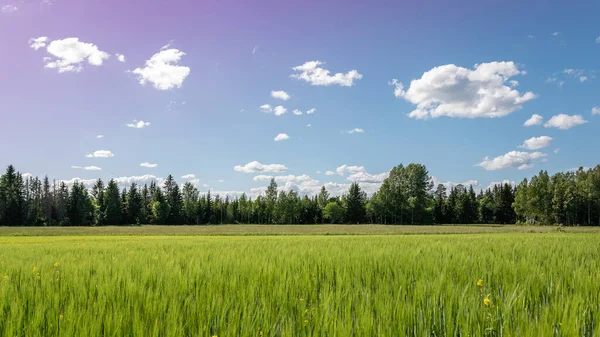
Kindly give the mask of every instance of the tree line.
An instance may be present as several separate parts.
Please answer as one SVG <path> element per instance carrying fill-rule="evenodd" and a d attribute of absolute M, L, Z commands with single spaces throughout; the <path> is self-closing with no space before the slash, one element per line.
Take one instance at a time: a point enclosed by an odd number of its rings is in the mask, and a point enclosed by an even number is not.
<path fill-rule="evenodd" d="M 499 184 L 476 193 L 472 186 L 455 185 L 448 188 L 441 183 L 434 189 L 432 180 L 425 166 L 420 164 L 394 167 L 379 189 L 369 199 L 358 183 L 353 183 L 345 195 L 331 197 L 324 185 L 315 196 L 300 196 L 295 190 L 287 191 L 279 190 L 276 181 L 272 179 L 265 193 L 253 199 L 245 194 L 235 198 L 214 196 L 209 191 L 203 195 L 190 181 L 180 186 L 170 174 L 160 187 L 154 182 L 140 186 L 135 183 L 121 190 L 115 179 L 105 183 L 99 178 L 89 190 L 79 181 L 69 186 L 64 182 L 29 176 L 25 178 L 10 165 L 0 177 L 0 226 L 91 226 L 153 224 L 169 225 L 192 224 L 320 224 L 324 223 L 349 224 L 368 223 L 391 224 L 511 224 L 516 223 L 531 224 L 600 225 L 600 165 L 588 170 L 580 169 L 576 172 L 558 173 L 550 177 L 544 170 L 529 181 L 525 179 L 515 187 L 508 184 Z"/>

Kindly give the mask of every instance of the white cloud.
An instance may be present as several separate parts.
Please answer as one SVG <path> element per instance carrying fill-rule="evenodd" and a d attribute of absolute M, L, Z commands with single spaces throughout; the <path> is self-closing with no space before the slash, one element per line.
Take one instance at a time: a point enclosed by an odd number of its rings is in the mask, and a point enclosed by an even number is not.
<path fill-rule="evenodd" d="M 519 83 L 517 80 L 510 80 L 509 82 L 510 86 L 514 88 L 518 87 Z"/>
<path fill-rule="evenodd" d="M 587 121 L 583 119 L 582 115 L 572 115 L 560 114 L 552 117 L 549 121 L 544 124 L 544 127 L 549 128 L 554 127 L 552 128 L 557 128 L 565 130 L 583 124 L 587 123 Z"/>
<path fill-rule="evenodd" d="M 309 127 L 313 126 L 310 124 L 305 125 L 308 127 Z"/>
<path fill-rule="evenodd" d="M 60 180 L 58 181 L 59 183 L 64 182 L 67 186 L 71 186 L 76 182 L 84 185 L 85 187 L 90 188 L 95 184 L 97 180 L 95 179 L 82 179 L 78 177 L 76 177 L 69 180 Z"/>
<path fill-rule="evenodd" d="M 96 138 L 99 139 L 104 138 L 104 135 L 97 135 Z"/>
<path fill-rule="evenodd" d="M 194 179 L 196 178 L 195 174 L 187 174 L 180 177 L 183 179 Z"/>
<path fill-rule="evenodd" d="M 349 134 L 360 133 L 365 133 L 365 130 L 361 128 L 354 128 L 354 129 L 346 131 L 344 132 Z"/>
<path fill-rule="evenodd" d="M 547 156 L 547 154 L 539 152 L 530 152 L 512 151 L 503 155 L 490 159 L 489 157 L 485 157 L 484 160 L 476 165 L 483 168 L 488 171 L 491 171 L 504 169 L 517 167 L 521 169 L 529 168 L 529 165 L 533 165 L 533 161 Z"/>
<path fill-rule="evenodd" d="M 101 66 L 104 60 L 108 59 L 111 55 L 103 51 L 99 50 L 97 46 L 91 43 L 87 43 L 80 41 L 75 37 L 58 40 L 54 40 L 48 44 L 46 50 L 52 56 L 44 58 L 46 68 L 55 69 L 60 73 L 67 72 L 80 72 L 83 68 L 83 64 L 87 61 L 88 64 L 95 66 Z M 30 46 L 36 50 L 44 46 L 47 38 L 42 37 L 30 40 Z"/>
<path fill-rule="evenodd" d="M 46 47 L 48 39 L 48 37 L 44 36 L 40 36 L 42 37 L 35 38 L 31 38 L 29 41 L 29 46 L 35 50 L 37 50 L 41 48 Z"/>
<path fill-rule="evenodd" d="M 522 170 L 529 169 L 534 167 L 534 164 L 532 163 L 530 164 L 523 164 L 518 167 L 518 170 Z"/>
<path fill-rule="evenodd" d="M 286 113 L 287 111 L 287 109 L 282 106 L 276 106 L 273 111 L 276 116 L 280 116 Z"/>
<path fill-rule="evenodd" d="M 141 68 L 137 68 L 131 72 L 137 76 L 140 83 L 143 85 L 148 82 L 152 83 L 155 88 L 161 90 L 168 90 L 174 88 L 180 88 L 187 77 L 190 73 L 191 69 L 186 66 L 182 66 L 178 64 L 182 57 L 186 55 L 186 53 L 177 49 L 164 49 L 153 55 L 150 59 L 145 62 L 145 67 Z"/>
<path fill-rule="evenodd" d="M 317 111 L 316 110 L 315 108 L 312 108 L 308 110 L 307 109 L 306 114 L 313 114 Z"/>
<path fill-rule="evenodd" d="M 155 162 L 154 164 L 148 162 L 144 162 L 140 164 L 141 167 L 150 168 L 156 168 L 158 166 Z"/>
<path fill-rule="evenodd" d="M 588 81 L 588 77 L 586 76 L 580 76 L 579 79 L 581 83 L 582 81 L 582 83 L 586 81 Z"/>
<path fill-rule="evenodd" d="M 287 134 L 283 133 L 279 133 L 274 139 L 276 141 L 288 140 L 290 138 Z"/>
<path fill-rule="evenodd" d="M 119 62 L 125 62 L 126 60 L 125 56 L 122 54 L 118 54 L 118 53 L 114 55 L 117 57 L 117 58 Z"/>
<path fill-rule="evenodd" d="M 290 99 L 291 97 L 287 92 L 280 90 L 278 91 L 271 91 L 271 96 L 276 99 L 280 99 L 286 101 Z"/>
<path fill-rule="evenodd" d="M 268 104 L 265 104 L 259 107 L 261 111 L 267 113 L 271 113 L 273 111 L 272 107 Z"/>
<path fill-rule="evenodd" d="M 17 11 L 18 9 L 19 8 L 13 5 L 5 5 L 1 7 L 0 8 L 0 12 L 7 13 L 12 13 Z"/>
<path fill-rule="evenodd" d="M 348 87 L 353 85 L 355 80 L 359 80 L 364 76 L 354 69 L 345 74 L 341 73 L 337 73 L 332 76 L 329 75 L 330 71 L 321 67 L 325 63 L 318 61 L 310 61 L 298 66 L 292 68 L 298 73 L 290 75 L 291 78 L 304 80 L 314 86 L 324 86 L 335 85 L 346 86 Z"/>
<path fill-rule="evenodd" d="M 80 169 L 94 171 L 98 171 L 103 170 L 99 167 L 95 166 L 84 166 L 86 167 L 78 166 L 71 166 L 72 169 Z"/>
<path fill-rule="evenodd" d="M 354 182 L 378 183 L 382 183 L 385 179 L 389 177 L 389 172 L 385 172 L 380 174 L 373 175 L 366 172 L 357 172 L 347 177 L 347 180 Z"/>
<path fill-rule="evenodd" d="M 258 46 L 254 46 L 253 50 L 252 51 L 252 55 L 255 55 L 258 50 L 259 47 Z"/>
<path fill-rule="evenodd" d="M 291 112 L 295 115 L 303 115 L 304 113 L 304 112 L 298 109 L 295 109 Z M 315 108 L 312 108 L 306 111 L 306 115 L 313 114 L 317 111 L 316 110 Z"/>
<path fill-rule="evenodd" d="M 347 172 L 351 174 L 360 173 L 358 172 L 366 173 L 364 166 L 353 166 L 343 165 L 336 168 L 336 171 L 338 175 L 343 176 Z M 325 173 L 328 175 L 330 174 Z M 327 171 L 330 172 L 332 171 Z"/>
<path fill-rule="evenodd" d="M 551 145 L 553 138 L 548 136 L 542 136 L 540 137 L 533 137 L 527 140 L 525 140 L 523 144 L 518 147 L 520 147 L 529 150 L 535 150 L 547 147 Z"/>
<path fill-rule="evenodd" d="M 561 33 L 557 32 L 554 32 L 550 35 L 555 36 L 557 36 Z"/>
<path fill-rule="evenodd" d="M 445 186 L 448 189 L 455 186 L 462 185 L 466 187 L 473 186 L 474 190 L 475 189 L 479 186 L 479 182 L 476 180 L 469 180 L 464 182 L 456 183 L 458 182 L 446 181 L 446 182 L 438 180 L 435 176 L 432 176 L 431 179 L 433 183 L 434 189 L 434 191 L 437 187 L 437 185 L 441 184 Z"/>
<path fill-rule="evenodd" d="M 305 186 L 309 186 L 317 185 L 319 182 L 316 180 L 305 174 L 296 176 L 296 175 L 275 176 L 267 175 L 258 175 L 253 178 L 254 181 L 269 181 L 274 178 L 276 182 L 281 183 L 296 183 L 301 184 Z"/>
<path fill-rule="evenodd" d="M 105 158 L 114 157 L 114 155 L 111 151 L 107 150 L 98 150 L 88 154 L 87 153 L 86 157 L 91 158 Z"/>
<path fill-rule="evenodd" d="M 508 180 L 506 179 L 500 182 L 492 182 L 488 185 L 487 189 L 493 189 L 493 187 L 499 185 L 497 186 L 502 186 L 506 184 L 513 186 L 513 187 L 516 186 L 516 182 L 514 181 Z"/>
<path fill-rule="evenodd" d="M 153 175 L 147 174 L 140 176 L 126 176 L 115 178 L 114 179 L 121 188 L 128 188 L 133 183 L 140 185 L 148 184 L 154 181 L 160 187 L 164 181 L 164 179 L 155 176 Z"/>
<path fill-rule="evenodd" d="M 523 126 L 528 127 L 537 125 L 541 125 L 543 122 L 543 117 L 537 114 L 533 114 L 530 119 L 527 120 L 523 125 Z"/>
<path fill-rule="evenodd" d="M 303 112 L 297 109 L 295 109 L 291 112 L 295 115 L 302 115 L 303 113 Z"/>
<path fill-rule="evenodd" d="M 128 124 L 127 123 L 127 127 L 133 128 L 137 128 L 139 129 L 147 127 L 151 124 L 150 122 L 146 122 L 142 120 L 138 121 L 137 120 L 133 120 L 133 122 Z"/>
<path fill-rule="evenodd" d="M 560 150 L 561 149 L 557 148 L 553 151 L 555 154 L 558 154 Z"/>
<path fill-rule="evenodd" d="M 326 170 L 325 175 L 330 176 L 334 175 L 336 173 L 332 171 L 327 171 Z"/>
<path fill-rule="evenodd" d="M 592 169 L 591 167 L 582 166 L 580 167 L 576 167 L 565 170 L 567 172 L 577 172 L 580 168 L 584 170 L 584 171 L 588 171 Z"/>
<path fill-rule="evenodd" d="M 597 107 L 593 107 L 591 111 L 592 113 L 592 115 L 600 115 L 600 106 L 595 106 Z"/>
<path fill-rule="evenodd" d="M 269 172 L 278 173 L 286 171 L 288 168 L 281 164 L 262 164 L 257 161 L 252 161 L 247 164 L 242 166 L 237 164 L 233 169 L 238 172 L 248 173 Z"/>
<path fill-rule="evenodd" d="M 421 78 L 412 80 L 409 88 L 405 91 L 402 83 L 395 79 L 390 84 L 395 86 L 394 95 L 416 105 L 416 109 L 407 115 L 412 118 L 421 119 L 437 118 L 443 116 L 462 118 L 483 118 L 502 117 L 522 108 L 524 103 L 537 97 L 531 92 L 527 92 L 522 95 L 515 89 L 505 85 L 510 78 L 517 75 L 522 75 L 526 73 L 518 69 L 514 62 L 493 62 L 489 63 L 476 64 L 473 70 L 468 69 L 451 64 L 436 67 L 424 73 Z"/>
<path fill-rule="evenodd" d="M 30 177 L 33 177 L 33 174 L 29 173 L 22 173 L 21 175 L 23 179 L 26 179 Z"/>

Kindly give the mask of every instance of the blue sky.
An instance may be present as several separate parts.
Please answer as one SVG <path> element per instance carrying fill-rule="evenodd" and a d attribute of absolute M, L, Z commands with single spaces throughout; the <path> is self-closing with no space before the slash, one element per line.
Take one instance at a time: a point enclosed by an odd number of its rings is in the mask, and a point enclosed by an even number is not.
<path fill-rule="evenodd" d="M 360 181 L 368 191 L 376 190 L 381 180 L 395 164 L 415 162 L 425 164 L 437 182 L 473 183 L 482 188 L 499 181 L 518 181 L 543 169 L 554 172 L 581 166 L 593 166 L 600 154 L 595 135 L 600 117 L 591 111 L 600 104 L 599 87 L 600 24 L 596 23 L 600 4 L 592 1 L 550 6 L 544 2 L 506 2 L 486 1 L 445 4 L 429 1 L 348 3 L 340 1 L 264 2 L 220 1 L 193 2 L 181 1 L 24 1 L 0 0 L 0 89 L 2 100 L 0 132 L 0 165 L 13 164 L 23 172 L 65 179 L 119 178 L 123 184 L 133 181 L 142 183 L 172 174 L 182 183 L 184 175 L 192 174 L 200 190 L 258 193 L 266 183 L 261 176 L 278 176 L 281 184 L 308 194 L 324 183 L 335 193 L 341 193 L 351 181 Z M 279 116 L 261 111 L 264 104 L 286 107 L 287 112 Z M 426 120 L 408 116 L 419 105 L 428 111 Z M 543 117 L 542 125 L 522 126 L 535 113 Z M 254 161 L 275 167 L 234 170 Z M 89 158 L 85 155 L 101 150 L 111 151 L 113 157 Z M 287 101 L 271 97 L 271 91 L 284 91 L 291 96 Z M 309 64 L 305 79 L 290 76 L 303 73 L 292 68 Z M 328 69 L 330 77 L 318 77 L 315 68 Z M 141 129 L 126 126 L 140 121 L 151 123 Z M 314 108 L 315 114 L 293 115 L 294 108 L 304 112 Z M 393 78 L 404 85 L 396 96 Z M 532 137 L 546 137 L 530 141 L 530 146 L 518 147 Z M 288 135 L 290 139 L 274 141 L 279 133 Z M 352 167 L 339 174 L 335 169 L 345 165 Z M 561 115 L 551 125 L 545 125 L 553 116 Z M 431 78 L 446 84 L 436 88 Z M 489 70 L 477 72 L 476 63 Z M 353 76 L 347 76 L 352 69 L 362 76 Z M 447 84 L 458 75 L 456 85 Z M 140 163 L 157 164 L 144 168 Z M 85 170 L 93 166 L 102 170 Z"/>

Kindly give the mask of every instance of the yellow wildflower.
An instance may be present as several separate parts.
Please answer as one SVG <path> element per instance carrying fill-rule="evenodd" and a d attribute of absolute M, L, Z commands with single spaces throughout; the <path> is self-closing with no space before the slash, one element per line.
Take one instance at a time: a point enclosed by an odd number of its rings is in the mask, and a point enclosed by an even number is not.
<path fill-rule="evenodd" d="M 491 298 L 490 300 L 487 296 L 486 298 L 484 298 L 483 302 L 485 306 L 490 306 L 492 303 Z"/>
<path fill-rule="evenodd" d="M 63 319 L 64 317 L 64 315 L 62 313 L 59 315 L 59 319 Z"/>
<path fill-rule="evenodd" d="M 304 298 L 300 298 L 300 302 L 304 302 Z"/>
<path fill-rule="evenodd" d="M 6 275 L 3 277 L 4 281 L 8 281 L 9 280 L 9 276 L 7 275 Z"/>
<path fill-rule="evenodd" d="M 37 271 L 37 267 L 35 266 L 34 265 L 32 272 L 36 273 L 35 272 Z"/>
<path fill-rule="evenodd" d="M 308 324 L 308 320 L 304 320 L 304 325 L 306 326 Z"/>
<path fill-rule="evenodd" d="M 485 282 L 481 279 L 480 278 L 477 282 L 477 286 L 481 288 L 483 287 L 484 283 Z"/>
<path fill-rule="evenodd" d="M 55 262 L 54 267 L 56 268 L 60 266 L 60 264 L 57 260 L 57 262 Z"/>

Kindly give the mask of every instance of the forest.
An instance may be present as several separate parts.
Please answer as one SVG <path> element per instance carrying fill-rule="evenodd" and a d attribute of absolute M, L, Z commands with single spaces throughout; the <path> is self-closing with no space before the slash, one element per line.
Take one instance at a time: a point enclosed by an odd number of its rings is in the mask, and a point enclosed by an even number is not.
<path fill-rule="evenodd" d="M 300 195 L 294 190 L 287 191 L 279 190 L 276 181 L 272 179 L 265 193 L 253 199 L 244 194 L 237 198 L 214 196 L 209 191 L 202 193 L 189 181 L 180 186 L 170 174 L 160 187 L 154 182 L 142 186 L 132 183 L 128 188 L 120 189 L 116 181 L 111 180 L 106 183 L 99 178 L 90 189 L 78 182 L 68 185 L 63 181 L 21 175 L 11 164 L 0 177 L 0 226 L 108 226 L 150 224 L 171 225 L 242 224 L 358 224 L 362 223 L 387 224 L 468 224 L 591 225 L 600 225 L 600 164 L 592 169 L 579 169 L 575 172 L 559 172 L 551 176 L 543 170 L 529 180 L 525 179 L 516 186 L 499 184 L 485 190 L 475 191 L 472 186 L 455 185 L 448 188 L 442 184 L 434 186 L 427 168 L 420 164 L 400 165 L 393 168 L 376 193 L 368 197 L 358 183 L 353 183 L 346 194 L 332 197 L 323 185 L 317 196 Z"/>

